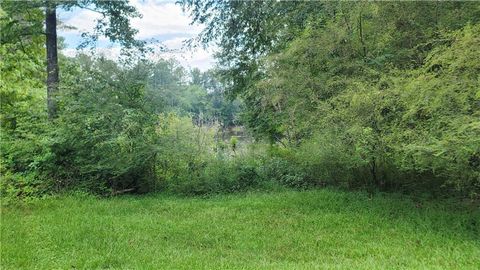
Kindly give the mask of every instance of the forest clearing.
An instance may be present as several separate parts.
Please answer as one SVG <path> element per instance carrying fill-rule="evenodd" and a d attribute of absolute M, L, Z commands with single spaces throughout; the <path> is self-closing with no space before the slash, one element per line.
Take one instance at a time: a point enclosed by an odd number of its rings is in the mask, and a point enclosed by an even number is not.
<path fill-rule="evenodd" d="M 108 0 L 0 0 L 0 169 L 1 225 L 0 269 L 480 269 L 480 1 L 332 1 Z"/>

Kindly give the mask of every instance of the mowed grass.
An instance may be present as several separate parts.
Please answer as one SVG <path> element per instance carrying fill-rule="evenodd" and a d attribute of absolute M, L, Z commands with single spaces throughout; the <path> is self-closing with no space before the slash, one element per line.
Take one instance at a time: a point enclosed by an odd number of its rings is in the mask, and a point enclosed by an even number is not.
<path fill-rule="evenodd" d="M 270 193 L 255 193 L 203 198 L 181 198 L 156 195 L 119 197 L 110 199 L 89 197 L 67 197 L 44 200 L 28 205 L 4 207 L 2 211 L 1 230 L 1 269 L 95 269 L 100 268 L 123 269 L 480 269 L 480 213 L 476 207 L 455 206 L 446 202 L 424 202 L 420 205 L 410 199 L 390 194 L 377 195 L 372 198 L 363 193 L 352 193 L 328 190 L 299 192 L 289 191 Z"/>

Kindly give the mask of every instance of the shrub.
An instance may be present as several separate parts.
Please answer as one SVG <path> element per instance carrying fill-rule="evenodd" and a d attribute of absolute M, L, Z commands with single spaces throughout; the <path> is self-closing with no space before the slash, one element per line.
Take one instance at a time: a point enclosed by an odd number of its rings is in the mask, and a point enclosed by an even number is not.
<path fill-rule="evenodd" d="M 52 135 L 51 150 L 52 154 L 44 166 L 44 170 L 50 178 L 54 179 L 59 189 L 83 188 L 96 193 L 105 193 L 132 188 L 139 192 L 150 191 L 150 179 L 154 176 L 152 172 L 156 152 L 154 147 L 155 135 L 153 127 L 155 123 L 153 112 L 148 110 L 144 101 L 144 94 L 145 74 L 140 67 L 120 67 L 115 62 L 106 60 L 99 60 L 92 63 L 72 63 L 71 74 L 66 74 L 60 100 L 62 101 L 58 119 L 54 120 L 55 131 Z"/>

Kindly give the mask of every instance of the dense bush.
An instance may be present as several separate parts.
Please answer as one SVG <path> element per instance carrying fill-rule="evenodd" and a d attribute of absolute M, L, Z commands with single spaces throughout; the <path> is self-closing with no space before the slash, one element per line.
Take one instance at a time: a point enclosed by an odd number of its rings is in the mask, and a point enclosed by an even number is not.
<path fill-rule="evenodd" d="M 480 104 L 478 71 L 480 70 L 478 47 L 480 43 L 480 26 L 467 26 L 462 30 L 444 35 L 445 43 L 426 56 L 425 64 L 405 75 L 405 70 L 400 74 L 393 72 L 374 83 L 369 84 L 359 81 L 348 82 L 343 91 L 321 102 L 322 109 L 318 119 L 312 123 L 313 135 L 303 141 L 299 147 L 294 147 L 297 159 L 308 179 L 349 187 L 355 186 L 417 190 L 429 190 L 444 188 L 446 192 L 454 189 L 473 196 L 477 196 L 480 179 L 478 161 L 478 155 L 480 148 Z"/>
<path fill-rule="evenodd" d="M 57 118 L 47 119 L 46 108 L 43 36 L 36 36 L 25 40 L 16 38 L 22 29 L 42 31 L 43 12 L 39 8 L 28 12 L 0 11 L 0 26 L 8 30 L 2 32 L 0 70 L 1 132 L 0 190 L 2 197 L 22 198 L 77 188 L 101 194 L 115 194 L 128 191 L 138 192 L 161 191 L 194 195 L 242 191 L 280 186 L 305 188 L 334 185 L 346 188 L 360 188 L 452 194 L 457 193 L 480 197 L 480 30 L 478 5 L 470 3 L 404 3 L 266 2 L 255 7 L 261 16 L 252 16 L 251 3 L 196 3 L 184 1 L 196 19 L 208 24 L 201 41 L 221 40 L 219 70 L 201 72 L 196 69 L 188 71 L 172 61 L 151 62 L 136 56 L 119 62 L 82 55 L 60 58 L 61 81 L 58 95 L 54 97 L 58 104 Z M 227 131 L 240 123 L 244 122 L 252 141 L 227 135 Z M 256 25 L 246 29 L 237 25 Z M 17 19 L 30 23 L 16 24 Z M 283 27 L 275 27 L 280 21 Z"/>
<path fill-rule="evenodd" d="M 259 160 L 260 156 L 253 151 L 248 150 L 246 145 L 234 148 L 223 141 L 219 136 L 219 126 L 198 126 L 193 123 L 193 119 L 186 117 L 181 117 L 174 114 L 168 114 L 160 116 L 156 134 L 158 138 L 158 150 L 156 162 L 156 191 L 166 190 L 170 192 L 191 195 L 201 195 L 219 193 L 244 191 L 251 188 L 260 188 L 264 179 L 259 172 Z"/>
<path fill-rule="evenodd" d="M 480 55 L 477 48 L 480 43 L 480 25 L 472 26 L 468 25 L 462 30 L 445 36 L 447 43 L 437 47 L 428 57 L 425 65 L 406 79 L 393 90 L 398 97 L 404 112 L 396 118 L 391 126 L 391 132 L 386 137 L 392 149 L 392 154 L 396 165 L 403 170 L 417 172 L 428 172 L 445 180 L 446 184 L 452 185 L 459 189 L 468 191 L 473 195 L 478 195 L 480 190 L 480 90 Z"/>
<path fill-rule="evenodd" d="M 308 29 L 283 52 L 265 59 L 266 76 L 246 92 L 247 98 L 253 97 L 255 102 L 251 106 L 248 123 L 259 138 L 269 138 L 293 152 L 295 167 L 300 169 L 304 175 L 301 179 L 305 185 L 326 183 L 347 187 L 363 187 L 390 190 L 427 191 L 458 192 L 476 197 L 479 193 L 480 176 L 479 171 L 480 131 L 479 127 L 480 111 L 479 77 L 480 61 L 478 50 L 480 42 L 480 25 L 468 25 L 457 31 L 439 33 L 441 39 L 430 52 L 423 54 L 422 61 L 413 68 L 402 70 L 392 67 L 383 71 L 367 62 L 359 59 L 357 53 L 344 47 L 349 45 L 331 29 L 327 28 Z M 298 83 L 297 78 L 306 78 L 304 82 Z M 265 126 L 264 119 L 272 119 Z"/>
<path fill-rule="evenodd" d="M 127 68 L 121 68 L 114 62 L 102 59 L 93 62 L 87 57 L 78 59 L 74 62 L 66 62 L 65 83 L 62 87 L 62 94 L 59 98 L 61 106 L 59 116 L 54 122 L 55 130 L 50 134 L 51 142 L 50 148 L 51 154 L 42 164 L 42 171 L 55 181 L 53 188 L 57 190 L 76 188 L 81 188 L 96 192 L 104 193 L 133 188 L 140 192 L 149 190 L 150 179 L 153 175 L 153 168 L 155 152 L 152 148 L 155 141 L 154 130 L 155 118 L 145 105 L 144 90 L 145 72 L 141 67 Z"/>

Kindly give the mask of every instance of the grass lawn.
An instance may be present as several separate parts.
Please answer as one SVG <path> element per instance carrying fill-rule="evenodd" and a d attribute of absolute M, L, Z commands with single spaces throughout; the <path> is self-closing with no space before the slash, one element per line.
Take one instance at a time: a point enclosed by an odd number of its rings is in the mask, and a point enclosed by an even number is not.
<path fill-rule="evenodd" d="M 378 195 L 370 200 L 366 194 L 325 190 L 303 192 L 287 191 L 271 193 L 255 193 L 213 197 L 208 199 L 171 197 L 159 195 L 141 196 L 128 196 L 105 199 L 90 197 L 67 197 L 42 200 L 28 205 L 3 207 L 1 219 L 1 269 L 93 269 L 100 268 L 123 269 L 480 269 L 480 210 L 473 207 L 461 207 L 443 202 L 424 202 L 421 207 L 409 199 L 394 195 Z"/>

